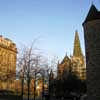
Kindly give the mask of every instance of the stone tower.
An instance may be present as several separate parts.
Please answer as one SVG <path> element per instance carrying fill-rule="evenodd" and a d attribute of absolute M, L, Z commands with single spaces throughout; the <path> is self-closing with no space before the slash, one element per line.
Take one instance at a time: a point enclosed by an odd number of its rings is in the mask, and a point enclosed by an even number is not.
<path fill-rule="evenodd" d="M 79 36 L 78 35 L 78 31 L 76 30 L 75 34 L 74 45 L 73 56 L 79 57 L 82 56 L 82 52 L 80 44 Z"/>
<path fill-rule="evenodd" d="M 78 32 L 76 29 L 75 35 L 74 44 L 73 55 L 71 59 L 72 65 L 72 71 L 76 73 L 76 74 L 80 79 L 85 80 L 86 78 L 86 69 L 84 61 L 84 57 L 82 51 L 79 38 Z"/>
<path fill-rule="evenodd" d="M 100 100 L 100 11 L 98 11 L 94 5 L 92 5 L 88 14 L 83 24 L 84 30 L 85 45 L 86 57 L 86 61 L 87 77 L 87 91 L 88 99 L 86 100 Z"/>

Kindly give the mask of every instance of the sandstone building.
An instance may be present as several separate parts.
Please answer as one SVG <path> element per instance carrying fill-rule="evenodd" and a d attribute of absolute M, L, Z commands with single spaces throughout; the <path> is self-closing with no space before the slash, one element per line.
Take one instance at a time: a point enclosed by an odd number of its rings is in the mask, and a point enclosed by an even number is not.
<path fill-rule="evenodd" d="M 58 76 L 57 74 L 58 78 L 58 79 L 62 79 L 62 77 L 68 78 L 65 76 L 67 76 L 70 70 L 73 70 L 71 71 L 77 75 L 75 76 L 78 76 L 81 80 L 85 80 L 86 78 L 86 69 L 85 65 L 84 56 L 83 56 L 80 44 L 79 35 L 78 37 L 78 33 L 76 30 L 75 34 L 74 47 L 73 51 L 73 55 L 70 57 L 69 57 L 66 55 L 60 64 L 58 62 L 58 74 L 57 72 Z"/>
<path fill-rule="evenodd" d="M 17 55 L 17 51 L 16 44 L 11 41 L 10 39 L 6 38 L 5 38 L 2 36 L 0 36 L 0 90 L 4 90 L 13 91 L 13 92 L 21 94 L 22 88 L 22 79 L 20 76 L 17 80 L 16 73 L 16 69 Z M 40 79 L 37 81 L 36 88 L 36 93 L 37 91 L 39 96 L 42 91 L 43 85 L 42 86 L 43 82 L 42 79 Z M 30 88 L 30 94 L 33 94 L 34 92 L 34 79 L 31 79 Z M 23 89 L 25 95 L 26 94 L 28 93 L 28 89 L 27 82 L 28 81 L 24 80 L 24 86 L 23 84 L 24 90 Z M 47 88 L 47 85 L 45 84 L 44 83 L 44 87 Z"/>
<path fill-rule="evenodd" d="M 86 18 L 83 24 L 84 30 L 85 45 L 86 57 L 86 61 L 87 77 L 87 91 L 88 99 L 86 100 L 100 100 L 100 11 L 98 11 L 94 5 L 92 5 Z"/>
<path fill-rule="evenodd" d="M 9 84 L 9 81 L 7 80 L 10 80 L 10 82 L 14 80 L 16 75 L 16 61 L 17 53 L 16 44 L 11 41 L 10 39 L 6 38 L 5 38 L 2 36 L 0 36 L 0 89 L 5 89 L 11 86 L 10 85 L 14 86 L 12 85 L 14 84 Z M 7 85 L 8 82 L 9 85 Z"/>

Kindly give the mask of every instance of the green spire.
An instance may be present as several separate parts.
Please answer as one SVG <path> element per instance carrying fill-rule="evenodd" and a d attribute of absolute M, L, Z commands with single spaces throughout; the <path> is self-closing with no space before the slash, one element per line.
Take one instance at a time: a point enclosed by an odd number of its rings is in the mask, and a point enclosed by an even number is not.
<path fill-rule="evenodd" d="M 81 57 L 82 56 L 82 52 L 80 44 L 79 36 L 78 35 L 78 31 L 76 30 L 75 34 L 74 47 L 73 56 L 77 57 Z"/>

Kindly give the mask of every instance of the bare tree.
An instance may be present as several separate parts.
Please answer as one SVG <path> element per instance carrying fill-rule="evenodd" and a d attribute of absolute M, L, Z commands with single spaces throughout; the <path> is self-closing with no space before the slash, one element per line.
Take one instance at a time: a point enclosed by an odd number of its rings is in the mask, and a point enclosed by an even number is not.
<path fill-rule="evenodd" d="M 27 79 L 28 91 L 28 100 L 29 100 L 30 90 L 30 84 L 32 77 L 34 80 L 34 100 L 35 100 L 35 96 L 36 84 L 36 76 L 39 72 L 42 76 L 44 75 L 40 73 L 44 70 L 45 66 L 46 68 L 47 63 L 43 56 L 42 52 L 40 52 L 40 50 L 35 48 L 34 45 L 35 40 L 30 47 L 24 46 L 21 50 L 18 57 L 18 61 L 17 65 L 18 65 L 17 69 L 19 72 L 22 79 L 22 98 L 23 96 L 23 92 L 24 80 Z M 45 71 L 44 72 L 45 74 Z"/>
<path fill-rule="evenodd" d="M 50 70 L 49 68 L 50 72 L 52 70 L 54 74 L 54 77 L 57 77 L 57 73 L 58 61 L 58 57 L 57 56 L 53 56 L 50 63 L 51 63 L 50 66 Z"/>

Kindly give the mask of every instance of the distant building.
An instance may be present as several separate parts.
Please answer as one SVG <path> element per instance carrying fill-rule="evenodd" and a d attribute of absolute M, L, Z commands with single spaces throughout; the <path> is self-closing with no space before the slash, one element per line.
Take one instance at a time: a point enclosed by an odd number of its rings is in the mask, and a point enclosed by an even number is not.
<path fill-rule="evenodd" d="M 67 78 L 67 76 L 70 70 L 74 73 L 77 74 L 75 75 L 79 77 L 78 78 L 82 79 L 80 80 L 85 80 L 86 78 L 86 69 L 85 65 L 84 56 L 83 56 L 80 44 L 79 35 L 78 37 L 78 33 L 76 30 L 75 35 L 74 46 L 73 55 L 70 57 L 69 57 L 66 55 L 60 64 L 58 62 L 58 76 L 57 74 L 58 78 L 59 79 L 60 79 L 64 77 L 65 78 Z"/>
<path fill-rule="evenodd" d="M 16 77 L 16 67 L 17 55 L 17 51 L 16 44 L 11 41 L 10 39 L 6 38 L 5 38 L 2 36 L 0 36 L 0 90 L 8 90 L 12 91 L 16 92 L 15 91 L 21 94 L 22 88 L 22 79 L 21 77 L 19 78 Z M 36 85 L 36 93 L 38 90 L 38 96 L 40 92 L 41 93 L 43 87 L 42 83 L 43 84 L 42 78 L 41 80 L 40 78 L 37 82 L 39 83 Z M 33 94 L 34 92 L 34 79 L 31 79 L 30 88 L 30 93 Z M 24 87 L 23 85 L 24 89 L 24 93 L 27 94 L 28 92 L 27 80 L 24 79 Z M 48 87 L 46 85 L 46 84 L 44 84 L 44 88 Z"/>
<path fill-rule="evenodd" d="M 80 79 L 85 80 L 86 78 L 86 71 L 85 60 L 82 52 L 79 38 L 78 33 L 76 30 L 75 35 L 74 45 L 73 56 L 71 58 L 72 67 L 72 71 L 75 73 L 76 73 L 76 74 Z"/>
<path fill-rule="evenodd" d="M 85 45 L 86 57 L 86 61 L 87 77 L 87 91 L 88 99 L 86 100 L 100 100 L 100 11 L 98 11 L 94 5 L 92 5 L 86 18 L 83 24 L 84 30 Z"/>
<path fill-rule="evenodd" d="M 67 53 L 64 58 L 61 62 L 62 63 L 58 63 L 57 68 L 58 66 L 57 71 L 57 77 L 58 79 L 67 78 L 67 76 L 71 67 L 71 60 L 67 55 Z"/>
<path fill-rule="evenodd" d="M 5 38 L 2 36 L 0 36 L 0 89 L 5 89 L 11 86 L 10 85 L 14 86 L 12 85 L 14 84 L 9 84 L 8 80 L 10 79 L 11 81 L 15 79 L 16 73 L 16 65 L 17 51 L 16 44 L 11 41 L 10 39 L 6 38 Z M 9 86 L 7 84 L 8 82 Z"/>

